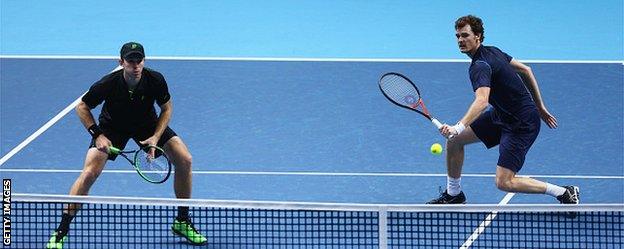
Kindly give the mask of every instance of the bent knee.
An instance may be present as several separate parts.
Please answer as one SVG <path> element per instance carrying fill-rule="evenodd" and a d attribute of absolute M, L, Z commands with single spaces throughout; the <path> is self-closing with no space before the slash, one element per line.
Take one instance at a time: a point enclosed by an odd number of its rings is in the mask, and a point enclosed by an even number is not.
<path fill-rule="evenodd" d="M 189 152 L 189 154 L 182 156 L 180 160 L 180 164 L 189 168 L 193 167 L 192 166 L 192 156 Z"/>
<path fill-rule="evenodd" d="M 460 142 L 453 139 L 447 139 L 446 142 L 446 146 L 447 150 L 451 150 L 459 148 L 461 148 L 465 145 L 461 143 Z"/>
<path fill-rule="evenodd" d="M 174 165 L 176 170 L 192 171 L 192 162 L 193 160 L 191 155 L 189 154 L 185 154 L 187 155 L 177 155 L 174 160 L 171 160 L 171 161 Z"/>
<path fill-rule="evenodd" d="M 504 191 L 510 192 L 513 188 L 513 183 L 511 179 L 505 179 L 500 177 L 496 177 L 495 183 L 497 188 Z"/>

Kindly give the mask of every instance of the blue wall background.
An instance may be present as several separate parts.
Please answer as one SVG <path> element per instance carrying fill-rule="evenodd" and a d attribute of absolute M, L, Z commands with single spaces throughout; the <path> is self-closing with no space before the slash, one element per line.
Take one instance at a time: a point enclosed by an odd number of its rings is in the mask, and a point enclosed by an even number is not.
<path fill-rule="evenodd" d="M 466 58 L 456 50 L 453 22 L 460 16 L 471 13 L 480 16 L 485 22 L 485 43 L 498 46 L 520 59 L 581 60 L 620 60 L 624 59 L 623 44 L 623 0 L 589 1 L 372 1 L 118 1 L 1 1 L 0 55 L 87 55 L 116 56 L 122 43 L 131 40 L 141 41 L 146 47 L 148 56 L 192 56 L 264 57 L 415 58 Z"/>

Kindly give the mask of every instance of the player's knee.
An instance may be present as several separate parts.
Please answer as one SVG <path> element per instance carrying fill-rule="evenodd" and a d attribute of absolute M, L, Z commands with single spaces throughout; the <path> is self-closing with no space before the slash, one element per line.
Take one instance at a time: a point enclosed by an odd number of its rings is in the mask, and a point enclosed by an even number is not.
<path fill-rule="evenodd" d="M 190 171 L 192 167 L 192 157 L 190 153 L 188 153 L 184 155 L 179 155 L 175 161 L 176 162 L 175 167 L 176 165 L 176 170 L 186 170 Z"/>
<path fill-rule="evenodd" d="M 188 154 L 183 156 L 181 162 L 182 160 L 182 164 L 187 166 L 190 169 L 192 166 L 192 156 L 189 152 Z"/>
<path fill-rule="evenodd" d="M 509 192 L 512 191 L 513 187 L 513 182 L 509 179 L 504 178 L 500 177 L 497 176 L 495 180 L 496 187 L 501 190 Z"/>
<path fill-rule="evenodd" d="M 463 148 L 464 144 L 460 143 L 461 142 L 454 140 L 456 139 L 448 139 L 446 142 L 446 148 L 449 153 L 453 153 L 454 151 L 459 150 Z"/>

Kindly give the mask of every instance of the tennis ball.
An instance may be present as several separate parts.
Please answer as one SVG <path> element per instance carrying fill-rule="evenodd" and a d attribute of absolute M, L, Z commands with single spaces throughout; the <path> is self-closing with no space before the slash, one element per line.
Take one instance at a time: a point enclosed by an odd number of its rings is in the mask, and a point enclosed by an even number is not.
<path fill-rule="evenodd" d="M 436 143 L 432 144 L 432 145 L 430 149 L 431 153 L 435 155 L 439 155 L 441 154 L 443 149 L 441 145 L 439 143 Z"/>

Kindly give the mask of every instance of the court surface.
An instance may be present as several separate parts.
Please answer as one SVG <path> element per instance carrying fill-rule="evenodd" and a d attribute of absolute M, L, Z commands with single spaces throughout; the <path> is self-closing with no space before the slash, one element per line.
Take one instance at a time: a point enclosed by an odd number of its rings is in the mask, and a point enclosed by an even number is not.
<path fill-rule="evenodd" d="M 145 62 L 147 66 L 160 71 L 167 77 L 174 106 L 174 114 L 170 125 L 187 143 L 193 155 L 194 179 L 193 198 L 256 200 L 379 203 L 423 203 L 438 194 L 438 187 L 445 185 L 444 157 L 430 154 L 428 148 L 433 142 L 445 143 L 431 124 L 417 115 L 390 104 L 379 92 L 376 80 L 386 71 L 402 72 L 418 81 L 430 111 L 443 121 L 456 122 L 473 98 L 466 71 L 469 64 L 462 62 L 391 62 L 170 60 L 158 59 Z M 530 152 L 521 173 L 556 184 L 573 184 L 581 187 L 583 203 L 624 203 L 622 120 L 623 66 L 616 63 L 531 63 L 532 67 L 539 80 L 544 99 L 559 121 L 561 127 L 552 131 L 543 124 L 540 136 Z M 15 193 L 66 194 L 80 171 L 89 138 L 72 109 L 17 152 L 12 150 L 73 102 L 97 79 L 116 67 L 116 61 L 103 59 L 17 59 L 3 58 L 2 63 L 2 153 L 5 160 L 0 171 L 3 177 L 13 179 Z M 480 143 L 467 147 L 463 184 L 469 203 L 499 203 L 505 194 L 495 188 L 493 176 L 498 153 L 497 148 L 486 150 Z M 109 163 L 92 189 L 90 195 L 173 197 L 172 181 L 159 185 L 144 183 L 124 160 Z M 555 203 L 554 199 L 546 196 L 518 194 L 509 203 Z M 137 147 L 131 141 L 126 148 Z"/>
<path fill-rule="evenodd" d="M 274 0 L 251 3 L 247 1 L 165 2 L 122 1 L 55 3 L 24 1 L 1 1 L 0 11 L 0 178 L 12 179 L 12 193 L 66 194 L 80 173 L 90 138 L 72 108 L 91 84 L 118 66 L 119 47 L 130 40 L 144 44 L 147 56 L 146 66 L 165 74 L 175 109 L 170 125 L 188 145 L 193 156 L 193 199 L 384 204 L 422 204 L 433 198 L 447 185 L 444 157 L 429 154 L 430 144 L 445 142 L 428 120 L 388 102 L 378 90 L 377 81 L 382 74 L 393 71 L 405 74 L 420 86 L 429 110 L 443 122 L 454 123 L 460 119 L 473 99 L 468 72 L 468 57 L 458 52 L 452 23 L 461 15 L 474 14 L 484 19 L 486 31 L 485 45 L 494 45 L 532 67 L 547 106 L 559 121 L 559 129 L 552 130 L 542 123 L 541 133 L 530 151 L 520 174 L 560 185 L 579 185 L 582 203 L 624 203 L 624 27 L 623 2 L 615 0 L 575 3 L 564 1 L 526 1 L 514 3 L 489 0 L 472 3 L 461 1 L 430 2 L 412 1 L 379 2 L 325 1 L 294 2 Z M 556 204 L 556 199 L 543 195 L 508 194 L 495 188 L 494 177 L 498 148 L 487 150 L 481 143 L 467 146 L 462 183 L 469 204 Z M 145 183 L 123 159 L 109 163 L 89 193 L 94 196 L 173 197 L 172 180 L 160 185 Z M 39 227 L 39 238 L 45 241 L 52 229 Z M 132 141 L 126 148 L 136 148 Z M 54 212 L 52 219 L 61 218 Z"/>

